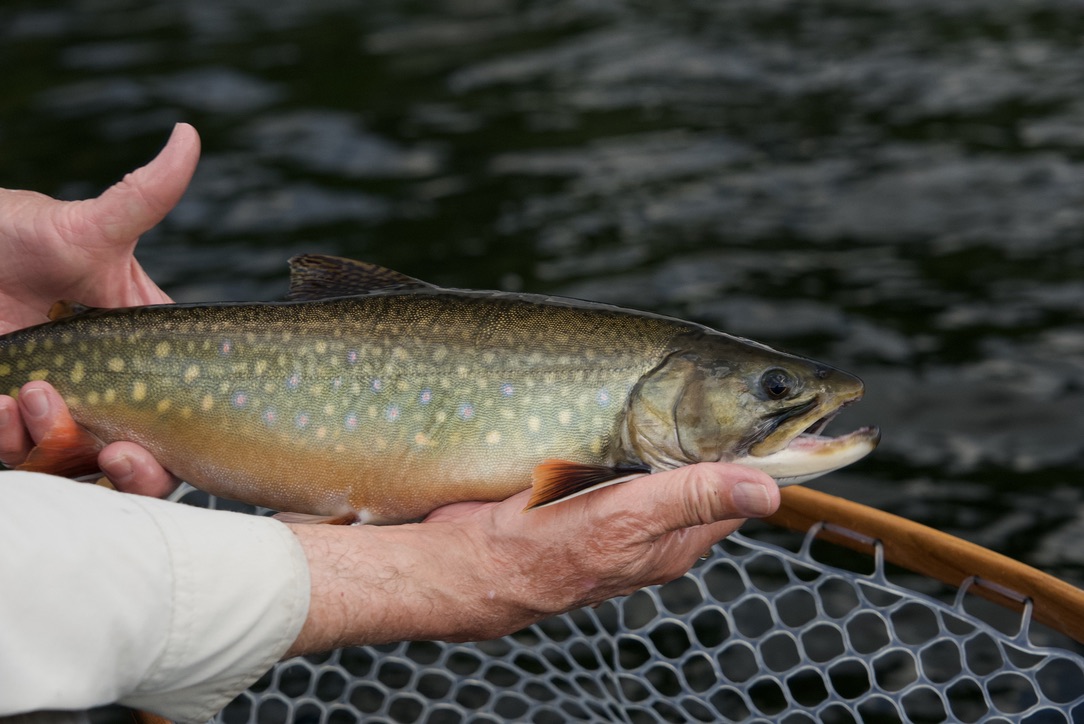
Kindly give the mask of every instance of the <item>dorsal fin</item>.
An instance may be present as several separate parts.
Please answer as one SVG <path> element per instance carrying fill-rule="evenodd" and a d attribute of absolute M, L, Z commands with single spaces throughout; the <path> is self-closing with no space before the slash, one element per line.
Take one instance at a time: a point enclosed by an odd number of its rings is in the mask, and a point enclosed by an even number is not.
<path fill-rule="evenodd" d="M 325 299 L 337 297 L 362 295 L 380 291 L 436 288 L 430 284 L 389 269 L 374 264 L 321 254 L 302 254 L 289 259 L 291 275 L 289 292 L 286 298 L 292 301 Z"/>
<path fill-rule="evenodd" d="M 78 315 L 90 311 L 97 309 L 80 303 L 69 300 L 59 300 L 52 305 L 47 314 L 50 321 L 55 321 Z"/>

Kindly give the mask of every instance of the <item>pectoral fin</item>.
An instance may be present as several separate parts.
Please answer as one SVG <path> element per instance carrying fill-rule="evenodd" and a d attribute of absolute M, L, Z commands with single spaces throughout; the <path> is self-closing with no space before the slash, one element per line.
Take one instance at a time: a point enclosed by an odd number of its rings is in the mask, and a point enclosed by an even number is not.
<path fill-rule="evenodd" d="M 535 467 L 532 476 L 532 495 L 524 511 L 548 506 L 605 487 L 624 482 L 649 473 L 646 468 L 624 467 L 616 467 L 559 460 L 547 460 Z"/>
<path fill-rule="evenodd" d="M 284 523 L 293 524 L 315 524 L 338 525 L 351 525 L 358 521 L 358 516 L 352 512 L 339 515 L 329 515 L 325 516 L 310 514 L 287 512 L 279 512 L 272 517 Z"/>
<path fill-rule="evenodd" d="M 89 431 L 68 417 L 66 422 L 59 422 L 54 425 L 31 451 L 26 460 L 15 469 L 35 472 L 39 472 L 74 478 L 99 472 L 97 457 L 104 444 Z"/>

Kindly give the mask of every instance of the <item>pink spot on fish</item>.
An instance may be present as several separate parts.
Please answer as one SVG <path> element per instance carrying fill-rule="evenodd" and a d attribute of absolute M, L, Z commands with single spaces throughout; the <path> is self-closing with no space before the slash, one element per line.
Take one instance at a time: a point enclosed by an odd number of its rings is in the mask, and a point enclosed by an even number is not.
<path fill-rule="evenodd" d="M 359 426 L 359 419 L 358 415 L 354 413 L 349 413 L 344 420 L 344 426 L 346 430 L 351 431 L 357 430 Z"/>
<path fill-rule="evenodd" d="M 383 382 L 378 378 L 376 378 L 371 381 L 371 389 L 374 393 L 378 393 L 382 390 L 383 386 Z"/>
<path fill-rule="evenodd" d="M 514 392 L 513 386 L 509 383 L 503 383 L 500 388 L 500 392 L 503 397 L 509 398 L 513 396 Z"/>
<path fill-rule="evenodd" d="M 470 403 L 462 403 L 459 407 L 457 413 L 458 417 L 463 420 L 469 420 L 473 419 L 475 413 L 473 405 Z"/>
<path fill-rule="evenodd" d="M 278 418 L 277 413 L 273 408 L 268 408 L 263 412 L 262 417 L 263 421 L 268 425 L 272 425 L 276 423 Z"/>
<path fill-rule="evenodd" d="M 360 354 L 358 350 L 349 350 L 347 353 L 346 358 L 349 364 L 353 365 L 357 363 L 360 359 Z"/>
<path fill-rule="evenodd" d="M 234 393 L 231 399 L 231 404 L 238 409 L 243 408 L 247 405 L 248 401 L 247 393 L 240 391 Z"/>
<path fill-rule="evenodd" d="M 295 423 L 298 429 L 304 429 L 311 423 L 311 419 L 308 413 L 302 412 L 297 415 L 295 419 Z"/>
<path fill-rule="evenodd" d="M 430 388 L 426 388 L 421 391 L 419 398 L 419 404 L 426 405 L 430 403 L 432 399 L 432 392 Z"/>
<path fill-rule="evenodd" d="M 221 355 L 230 355 L 233 349 L 231 340 L 225 338 L 220 344 L 219 350 Z"/>
<path fill-rule="evenodd" d="M 300 386 L 301 378 L 300 374 L 295 372 L 286 380 L 286 385 L 288 389 L 292 390 L 296 390 Z"/>
<path fill-rule="evenodd" d="M 394 404 L 388 406 L 385 413 L 385 416 L 388 421 L 393 422 L 397 421 L 400 417 L 400 410 L 399 406 Z"/>

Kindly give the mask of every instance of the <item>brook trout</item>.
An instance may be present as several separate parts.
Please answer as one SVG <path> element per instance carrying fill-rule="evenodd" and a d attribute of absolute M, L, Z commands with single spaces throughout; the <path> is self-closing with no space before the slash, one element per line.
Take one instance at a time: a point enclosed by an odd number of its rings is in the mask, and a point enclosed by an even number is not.
<path fill-rule="evenodd" d="M 819 434 L 836 411 L 863 396 L 862 381 L 842 371 L 685 321 L 593 303 L 538 295 L 444 289 L 374 265 L 315 254 L 291 259 L 291 291 L 287 302 L 180 304 L 96 310 L 60 301 L 49 322 L 0 337 L 0 392 L 16 395 L 25 381 L 46 379 L 62 394 L 79 426 L 51 432 L 20 468 L 73 476 L 97 471 L 96 454 L 108 441 L 129 440 L 144 446 L 173 474 L 210 493 L 322 521 L 390 523 L 417 519 L 445 503 L 470 500 L 500 500 L 534 485 L 530 507 L 545 505 L 644 473 L 705 461 L 733 461 L 764 470 L 784 484 L 803 481 L 852 463 L 876 447 L 878 431 L 868 427 L 834 439 Z"/>

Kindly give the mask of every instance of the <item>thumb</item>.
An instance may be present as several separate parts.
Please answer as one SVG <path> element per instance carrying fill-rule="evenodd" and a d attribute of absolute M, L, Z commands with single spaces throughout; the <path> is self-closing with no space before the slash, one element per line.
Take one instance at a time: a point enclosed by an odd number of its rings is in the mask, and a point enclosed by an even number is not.
<path fill-rule="evenodd" d="M 768 516 L 778 508 L 780 500 L 778 486 L 772 478 L 763 472 L 742 466 L 728 463 L 700 463 L 635 479 L 619 487 L 639 487 L 637 506 L 644 510 L 656 511 L 656 515 L 650 516 L 646 535 L 656 537 L 687 528 L 710 525 L 719 521 Z"/>
<path fill-rule="evenodd" d="M 134 244 L 139 236 L 159 223 L 177 204 L 186 190 L 195 170 L 200 154 L 200 139 L 194 127 L 186 123 L 177 123 L 166 144 L 156 157 L 146 165 L 130 173 L 95 199 L 85 202 L 86 206 L 82 211 L 93 226 L 103 230 L 106 241 L 129 246 Z"/>

